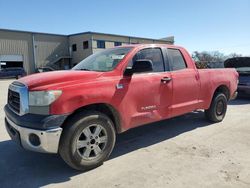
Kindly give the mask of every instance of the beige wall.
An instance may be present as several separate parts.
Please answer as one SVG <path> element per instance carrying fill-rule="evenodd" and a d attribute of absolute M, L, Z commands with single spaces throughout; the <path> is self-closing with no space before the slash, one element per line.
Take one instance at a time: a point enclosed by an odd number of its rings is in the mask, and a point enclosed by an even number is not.
<path fill-rule="evenodd" d="M 143 43 L 147 44 L 154 43 L 154 40 L 138 39 L 139 38 L 131 38 L 130 42 L 131 40 L 131 44 L 132 43 L 138 44 L 136 43 L 140 44 Z"/>
<path fill-rule="evenodd" d="M 91 35 L 89 34 L 80 34 L 78 35 L 73 35 L 69 36 L 69 47 L 71 48 L 73 44 L 76 44 L 77 46 L 77 51 L 71 52 L 72 56 L 72 63 L 73 65 L 78 63 L 82 60 L 84 59 L 93 53 L 92 51 L 91 44 Z M 87 49 L 83 49 L 83 43 L 84 41 L 88 41 L 89 43 L 89 48 Z"/>
<path fill-rule="evenodd" d="M 23 63 L 24 68 L 27 73 L 30 73 L 34 71 L 33 57 L 32 38 L 32 34 L 28 33 L 13 32 L 9 32 L 3 31 L 0 30 L 0 55 L 22 55 L 23 57 L 24 62 Z"/>
<path fill-rule="evenodd" d="M 115 36 L 110 35 L 100 34 L 93 34 L 93 40 L 103 40 L 105 41 L 116 42 L 129 43 L 129 37 L 123 36 L 117 36 L 113 35 Z"/>
<path fill-rule="evenodd" d="M 123 44 L 121 45 L 132 44 L 139 44 L 143 43 L 147 44 L 154 43 L 163 44 L 167 44 L 168 42 L 166 41 L 150 39 L 146 39 L 133 37 L 121 36 L 101 34 L 93 34 L 92 40 L 93 38 L 93 45 L 92 43 L 93 49 L 97 49 L 97 40 L 101 40 L 105 41 L 105 44 L 106 48 L 110 48 L 114 47 L 114 42 L 120 42 Z"/>
<path fill-rule="evenodd" d="M 146 39 L 138 38 L 134 37 L 120 36 L 116 36 L 101 34 L 93 34 L 92 39 L 93 39 L 92 44 L 93 49 L 93 53 L 95 53 L 104 50 L 100 48 L 97 48 L 97 40 L 101 40 L 105 41 L 105 47 L 108 48 L 113 48 L 114 46 L 114 42 L 120 42 L 123 44 L 121 45 L 134 44 L 139 44 L 143 43 L 147 44 L 154 43 L 162 44 L 166 44 L 169 42 L 160 40 Z"/>

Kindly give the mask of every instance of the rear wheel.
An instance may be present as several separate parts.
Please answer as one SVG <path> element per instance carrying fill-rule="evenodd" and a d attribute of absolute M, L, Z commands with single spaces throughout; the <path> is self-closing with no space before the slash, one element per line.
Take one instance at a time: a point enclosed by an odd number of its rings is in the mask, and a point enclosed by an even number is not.
<path fill-rule="evenodd" d="M 108 158 L 112 151 L 115 143 L 115 131 L 114 126 L 111 120 L 104 114 L 97 112 L 93 111 L 91 112 L 87 112 L 76 114 L 71 120 L 67 122 L 63 131 L 62 136 L 60 141 L 59 152 L 61 156 L 68 165 L 75 169 L 80 170 L 88 170 L 102 165 L 104 161 Z"/>
<path fill-rule="evenodd" d="M 219 122 L 223 120 L 225 116 L 227 109 L 227 99 L 224 93 L 219 93 L 214 96 L 210 106 L 208 110 L 205 110 L 205 115 L 208 120 L 212 122 Z"/>

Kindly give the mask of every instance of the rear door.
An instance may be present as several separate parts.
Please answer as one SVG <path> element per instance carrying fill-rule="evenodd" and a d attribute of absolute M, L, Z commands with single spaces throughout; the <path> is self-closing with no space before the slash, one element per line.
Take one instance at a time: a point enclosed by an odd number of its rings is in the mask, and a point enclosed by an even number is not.
<path fill-rule="evenodd" d="M 172 112 L 171 115 L 174 116 L 180 115 L 194 110 L 196 109 L 198 104 L 199 90 L 199 77 L 198 73 L 194 67 L 192 67 L 186 62 L 182 53 L 179 49 L 176 49 L 170 48 L 168 49 L 167 50 L 167 54 L 169 58 L 171 74 L 173 87 L 173 93 L 172 104 L 171 108 Z"/>

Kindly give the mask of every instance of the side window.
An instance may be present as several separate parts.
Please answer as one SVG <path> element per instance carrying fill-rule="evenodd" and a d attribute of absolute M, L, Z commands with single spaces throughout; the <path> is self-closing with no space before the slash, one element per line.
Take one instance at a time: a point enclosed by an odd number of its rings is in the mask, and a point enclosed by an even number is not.
<path fill-rule="evenodd" d="M 77 45 L 76 44 L 72 44 L 72 51 L 77 51 Z"/>
<path fill-rule="evenodd" d="M 101 40 L 97 40 L 97 48 L 105 48 L 105 41 Z"/>
<path fill-rule="evenodd" d="M 88 46 L 88 41 L 84 41 L 83 44 L 83 49 L 88 49 L 89 45 Z"/>
<path fill-rule="evenodd" d="M 184 69 L 188 68 L 187 67 L 185 61 L 183 58 L 183 57 L 180 51 L 176 49 L 168 49 L 168 53 L 170 60 L 171 58 L 172 66 L 172 70 L 174 71 Z"/>
<path fill-rule="evenodd" d="M 164 65 L 161 49 L 157 48 L 151 48 L 149 49 L 144 49 L 138 52 L 133 58 L 133 62 L 137 60 L 144 59 L 148 59 L 152 61 L 153 65 L 153 72 L 164 72 Z"/>
<path fill-rule="evenodd" d="M 121 46 L 122 44 L 122 42 L 114 42 L 114 46 Z"/>

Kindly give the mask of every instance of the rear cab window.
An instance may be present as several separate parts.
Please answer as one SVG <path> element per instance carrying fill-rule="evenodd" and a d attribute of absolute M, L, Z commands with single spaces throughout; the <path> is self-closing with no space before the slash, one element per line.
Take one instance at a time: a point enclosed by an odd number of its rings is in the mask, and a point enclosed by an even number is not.
<path fill-rule="evenodd" d="M 167 52 L 168 50 L 168 55 L 170 62 L 171 66 L 171 70 L 174 71 L 182 70 L 187 68 L 187 65 L 180 50 L 176 49 L 168 49 Z"/>

